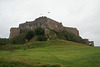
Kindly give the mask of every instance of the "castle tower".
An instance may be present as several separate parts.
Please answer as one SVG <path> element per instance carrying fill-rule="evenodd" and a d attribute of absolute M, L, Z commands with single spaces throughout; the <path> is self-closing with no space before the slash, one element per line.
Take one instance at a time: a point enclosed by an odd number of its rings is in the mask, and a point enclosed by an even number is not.
<path fill-rule="evenodd" d="M 9 40 L 12 39 L 17 36 L 20 35 L 20 29 L 18 28 L 12 28 L 11 27 L 10 32 Z"/>

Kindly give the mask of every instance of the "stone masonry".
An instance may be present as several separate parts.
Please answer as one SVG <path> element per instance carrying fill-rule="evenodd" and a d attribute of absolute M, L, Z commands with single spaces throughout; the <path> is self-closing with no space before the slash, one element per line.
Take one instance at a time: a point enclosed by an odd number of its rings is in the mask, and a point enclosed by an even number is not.
<path fill-rule="evenodd" d="M 12 39 L 17 36 L 20 35 L 20 29 L 18 28 L 11 28 L 10 31 L 10 35 L 9 39 Z"/>
<path fill-rule="evenodd" d="M 87 40 L 89 39 L 83 39 L 85 44 L 90 46 L 94 46 L 94 42 L 92 41 Z"/>

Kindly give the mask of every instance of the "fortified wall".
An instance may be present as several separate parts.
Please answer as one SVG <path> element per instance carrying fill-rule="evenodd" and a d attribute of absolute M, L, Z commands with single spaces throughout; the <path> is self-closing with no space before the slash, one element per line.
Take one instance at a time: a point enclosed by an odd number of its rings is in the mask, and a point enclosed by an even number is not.
<path fill-rule="evenodd" d="M 17 36 L 20 35 L 20 29 L 18 28 L 11 28 L 10 30 L 10 34 L 9 39 L 12 39 Z"/>
<path fill-rule="evenodd" d="M 19 33 L 25 33 L 26 32 L 35 30 L 37 28 L 43 28 L 45 30 L 45 34 L 48 34 L 48 28 L 51 29 L 58 31 L 58 32 L 63 31 L 68 31 L 66 32 L 71 33 L 75 35 L 75 36 L 79 36 L 79 31 L 75 28 L 69 27 L 65 27 L 62 25 L 63 24 L 52 19 L 45 17 L 40 17 L 38 18 L 33 21 L 26 21 L 25 23 L 19 24 L 19 27 L 17 28 L 11 28 L 10 30 L 10 34 L 9 39 L 12 39 L 17 36 L 21 34 Z M 86 40 L 84 40 L 85 43 L 86 41 L 86 43 L 90 41 Z M 89 43 L 88 44 L 89 46 Z"/>

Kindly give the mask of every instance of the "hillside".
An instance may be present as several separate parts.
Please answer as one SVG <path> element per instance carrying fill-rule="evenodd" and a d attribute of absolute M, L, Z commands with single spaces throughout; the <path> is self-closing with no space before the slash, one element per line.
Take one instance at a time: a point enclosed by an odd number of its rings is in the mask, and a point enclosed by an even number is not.
<path fill-rule="evenodd" d="M 80 43 L 70 42 L 72 41 L 60 40 L 59 39 L 57 40 L 41 41 L 36 41 L 28 43 L 24 45 L 7 45 L 0 47 L 0 67 L 8 67 L 6 66 L 13 67 L 20 67 L 18 66 L 25 67 L 99 67 L 100 65 L 100 47 L 91 47 Z"/>

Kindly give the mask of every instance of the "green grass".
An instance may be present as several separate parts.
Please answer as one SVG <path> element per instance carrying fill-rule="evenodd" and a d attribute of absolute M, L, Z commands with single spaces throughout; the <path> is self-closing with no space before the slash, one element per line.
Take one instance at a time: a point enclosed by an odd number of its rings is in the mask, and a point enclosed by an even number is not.
<path fill-rule="evenodd" d="M 51 40 L 49 41 L 36 41 L 29 43 L 25 45 L 10 45 L 10 46 L 8 45 L 0 47 L 0 67 L 7 67 L 5 66 L 14 67 L 20 67 L 18 66 L 25 67 L 100 67 L 100 47 L 92 47 L 84 45 L 84 44 L 67 41 L 61 40 Z M 10 51 L 13 50 L 15 51 Z M 27 50 L 24 50 L 25 49 Z"/>

